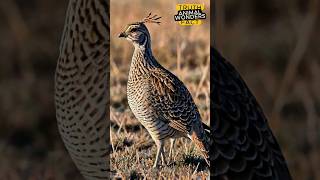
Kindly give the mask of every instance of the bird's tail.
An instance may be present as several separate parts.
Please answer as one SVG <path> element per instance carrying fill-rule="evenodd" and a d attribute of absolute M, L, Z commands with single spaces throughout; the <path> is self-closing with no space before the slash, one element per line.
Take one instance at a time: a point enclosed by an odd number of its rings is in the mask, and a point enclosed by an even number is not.
<path fill-rule="evenodd" d="M 201 131 L 193 131 L 191 137 L 192 140 L 197 147 L 200 151 L 202 156 L 203 156 L 205 160 L 209 167 L 210 165 L 209 155 L 210 143 L 210 126 L 209 128 L 206 124 L 202 123 L 202 128 L 198 129 Z M 201 129 L 203 130 L 200 130 Z"/>

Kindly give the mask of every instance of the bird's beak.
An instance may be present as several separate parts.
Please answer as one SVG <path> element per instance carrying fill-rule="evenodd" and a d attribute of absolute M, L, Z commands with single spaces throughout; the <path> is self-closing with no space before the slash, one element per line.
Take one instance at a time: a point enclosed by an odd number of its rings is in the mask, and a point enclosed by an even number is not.
<path fill-rule="evenodd" d="M 126 37 L 126 35 L 123 31 L 122 33 L 120 33 L 118 37 L 120 38 L 125 37 Z"/>

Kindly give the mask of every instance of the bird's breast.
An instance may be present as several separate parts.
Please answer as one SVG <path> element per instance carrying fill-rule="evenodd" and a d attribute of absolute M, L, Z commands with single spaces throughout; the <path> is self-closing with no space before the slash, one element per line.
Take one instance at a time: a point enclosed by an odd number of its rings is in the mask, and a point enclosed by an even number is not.
<path fill-rule="evenodd" d="M 152 110 L 150 98 L 151 97 L 150 86 L 148 83 L 148 81 L 145 77 L 141 76 L 140 77 L 134 76 L 129 76 L 127 87 L 127 93 L 128 103 L 130 108 L 138 120 L 141 121 L 148 118 L 151 118 L 152 114 Z"/>

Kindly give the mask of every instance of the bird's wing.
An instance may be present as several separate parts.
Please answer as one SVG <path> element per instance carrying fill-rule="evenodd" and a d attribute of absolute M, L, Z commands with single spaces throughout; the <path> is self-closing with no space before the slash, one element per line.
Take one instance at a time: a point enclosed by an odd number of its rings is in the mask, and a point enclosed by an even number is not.
<path fill-rule="evenodd" d="M 214 165 L 212 175 L 217 178 L 226 178 L 231 180 L 236 179 L 258 179 L 287 180 L 291 179 L 286 163 L 279 146 L 271 130 L 268 125 L 266 118 L 261 108 L 243 80 L 232 65 L 225 60 L 215 49 L 212 49 L 211 64 L 211 88 L 212 92 L 211 99 L 212 115 L 213 121 L 211 129 L 213 138 L 213 144 L 210 158 Z"/>
<path fill-rule="evenodd" d="M 152 95 L 150 101 L 152 102 L 152 106 L 156 109 L 159 117 L 173 128 L 183 133 L 188 133 L 191 129 L 193 121 L 202 122 L 197 108 L 193 100 L 191 95 L 187 89 L 181 81 L 174 75 L 165 69 L 163 68 L 157 68 L 152 70 L 150 75 L 149 82 L 152 88 L 151 91 Z"/>

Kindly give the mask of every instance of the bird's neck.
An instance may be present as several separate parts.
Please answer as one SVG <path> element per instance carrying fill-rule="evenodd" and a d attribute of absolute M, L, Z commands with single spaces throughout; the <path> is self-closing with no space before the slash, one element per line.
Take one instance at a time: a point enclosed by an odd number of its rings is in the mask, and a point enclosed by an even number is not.
<path fill-rule="evenodd" d="M 149 42 L 146 43 L 142 45 L 135 45 L 132 59 L 130 69 L 130 71 L 135 71 L 138 69 L 148 69 L 160 66 L 156 59 L 154 57 L 152 51 L 151 46 Z M 141 72 L 139 73 L 144 73 L 142 72 Z"/>

